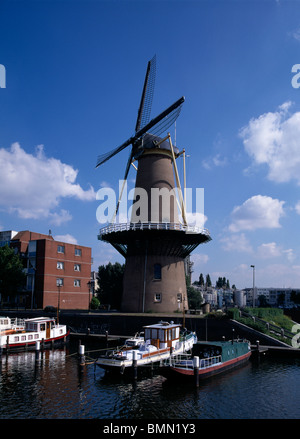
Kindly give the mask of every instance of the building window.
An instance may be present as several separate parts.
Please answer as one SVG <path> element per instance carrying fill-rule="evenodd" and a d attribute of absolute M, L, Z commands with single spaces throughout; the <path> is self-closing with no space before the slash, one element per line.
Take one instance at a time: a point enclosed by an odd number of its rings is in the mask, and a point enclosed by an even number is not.
<path fill-rule="evenodd" d="M 81 270 L 81 265 L 79 264 L 74 264 L 74 271 L 76 271 L 80 272 Z"/>
<path fill-rule="evenodd" d="M 74 282 L 74 287 L 80 287 L 81 283 L 81 281 L 77 279 L 75 279 Z"/>
<path fill-rule="evenodd" d="M 57 265 L 57 269 L 64 269 L 64 262 L 59 262 L 58 260 Z"/>
<path fill-rule="evenodd" d="M 81 256 L 81 249 L 75 248 L 75 256 Z"/>
<path fill-rule="evenodd" d="M 182 294 L 178 293 L 180 294 L 177 294 L 177 302 L 180 303 L 182 302 Z"/>
<path fill-rule="evenodd" d="M 56 285 L 57 287 L 62 286 L 63 286 L 63 278 L 57 278 L 56 281 Z"/>
<path fill-rule="evenodd" d="M 157 280 L 161 280 L 161 264 L 154 264 L 154 279 Z"/>
<path fill-rule="evenodd" d="M 59 253 L 65 253 L 65 246 L 59 245 L 58 244 L 57 251 Z"/>
<path fill-rule="evenodd" d="M 154 302 L 161 302 L 162 298 L 162 294 L 160 293 L 156 293 L 154 296 Z"/>

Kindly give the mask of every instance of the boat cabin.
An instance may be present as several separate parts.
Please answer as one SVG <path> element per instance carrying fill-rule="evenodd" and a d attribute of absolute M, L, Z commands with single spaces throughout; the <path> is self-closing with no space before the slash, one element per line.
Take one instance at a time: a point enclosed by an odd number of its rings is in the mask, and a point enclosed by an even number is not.
<path fill-rule="evenodd" d="M 41 318 L 26 319 L 25 322 L 25 331 L 28 332 L 41 332 L 46 331 L 46 338 L 50 338 L 50 334 L 51 328 L 55 327 L 55 319 L 53 318 L 49 318 L 39 317 Z"/>
<path fill-rule="evenodd" d="M 147 326 L 144 327 L 145 333 L 145 340 L 150 340 L 151 344 L 155 346 L 159 349 L 164 349 L 168 347 L 175 347 L 176 342 L 178 342 L 180 337 L 180 330 L 181 324 L 175 324 L 172 322 L 160 322 L 160 323 Z"/>
<path fill-rule="evenodd" d="M 0 331 L 3 330 L 10 329 L 11 327 L 11 321 L 9 317 L 0 317 Z"/>

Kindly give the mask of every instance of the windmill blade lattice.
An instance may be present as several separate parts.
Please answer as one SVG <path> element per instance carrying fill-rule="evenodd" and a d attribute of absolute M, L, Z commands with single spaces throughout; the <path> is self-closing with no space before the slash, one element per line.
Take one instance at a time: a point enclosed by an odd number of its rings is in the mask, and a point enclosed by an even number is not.
<path fill-rule="evenodd" d="M 148 62 L 144 84 L 140 105 L 139 107 L 137 120 L 135 130 L 137 132 L 142 128 L 149 122 L 150 118 L 153 97 L 155 81 L 156 71 L 156 54 L 149 62 Z"/>

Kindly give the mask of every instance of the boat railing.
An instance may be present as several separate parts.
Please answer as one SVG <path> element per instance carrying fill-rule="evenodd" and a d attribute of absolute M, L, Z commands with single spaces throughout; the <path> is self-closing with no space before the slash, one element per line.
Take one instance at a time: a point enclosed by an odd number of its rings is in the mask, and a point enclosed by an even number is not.
<path fill-rule="evenodd" d="M 165 363 L 174 366 L 186 369 L 190 369 L 194 367 L 194 360 L 192 356 L 188 354 L 180 354 L 172 357 L 171 363 Z M 199 369 L 203 369 L 209 367 L 210 367 L 221 362 L 222 362 L 222 355 L 216 355 L 218 356 L 214 356 L 205 358 L 200 358 L 199 361 Z"/>
<path fill-rule="evenodd" d="M 20 318 L 19 318 L 15 317 L 17 318 L 12 318 L 11 321 L 11 325 L 12 329 L 24 328 L 25 326 L 25 320 Z"/>
<path fill-rule="evenodd" d="M 217 356 L 210 357 L 202 359 L 200 359 L 200 363 L 199 368 L 201 369 L 212 366 L 213 365 L 221 362 L 222 361 L 222 357 L 221 355 L 217 355 Z"/>

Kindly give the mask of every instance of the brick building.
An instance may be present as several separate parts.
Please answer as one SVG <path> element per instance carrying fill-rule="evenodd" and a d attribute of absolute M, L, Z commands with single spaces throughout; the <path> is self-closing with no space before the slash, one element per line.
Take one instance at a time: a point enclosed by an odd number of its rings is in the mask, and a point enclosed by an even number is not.
<path fill-rule="evenodd" d="M 90 301 L 92 297 L 91 286 L 91 267 L 92 261 L 91 252 L 91 248 L 89 247 L 57 241 L 50 235 L 46 235 L 29 231 L 23 231 L 16 233 L 12 233 L 9 245 L 17 251 L 20 255 L 25 269 L 26 277 L 26 307 L 39 308 L 43 309 L 47 306 L 59 307 L 59 309 L 88 309 Z"/>

